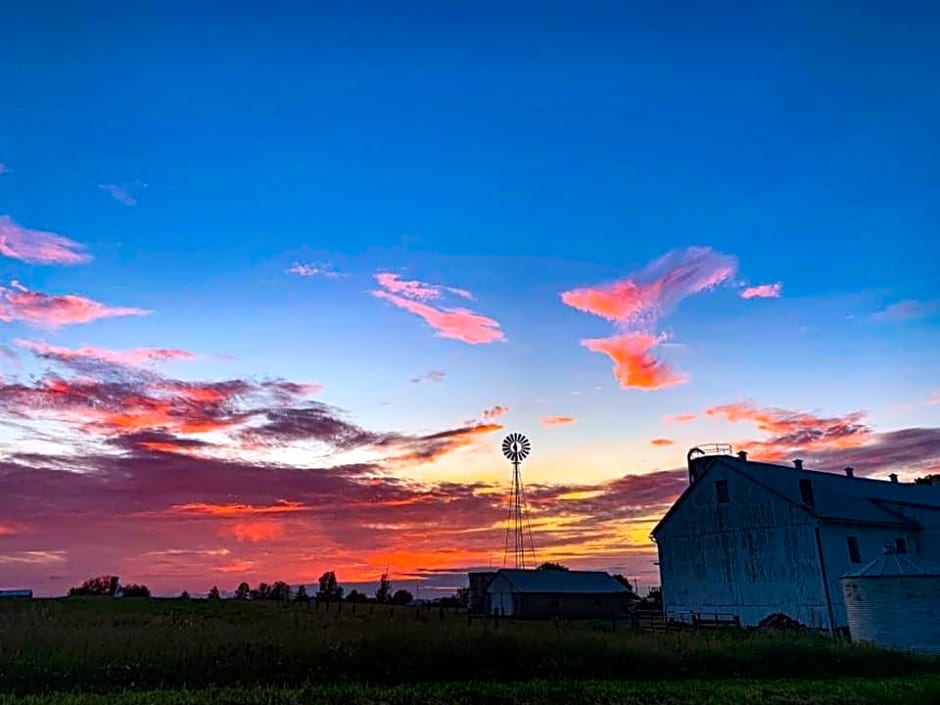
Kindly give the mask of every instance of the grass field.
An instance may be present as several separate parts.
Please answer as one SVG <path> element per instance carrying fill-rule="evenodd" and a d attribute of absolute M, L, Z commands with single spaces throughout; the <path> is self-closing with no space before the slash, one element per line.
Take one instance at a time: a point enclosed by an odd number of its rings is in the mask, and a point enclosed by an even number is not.
<path fill-rule="evenodd" d="M 562 625 L 480 621 L 469 626 L 461 613 L 409 609 L 343 605 L 343 613 L 270 603 L 96 598 L 0 603 L 0 694 L 0 705 L 55 702 L 250 703 L 470 703 L 632 703 L 738 702 L 789 703 L 940 702 L 939 662 L 806 635 L 761 634 L 752 632 L 668 633 L 610 632 L 610 625 Z"/>

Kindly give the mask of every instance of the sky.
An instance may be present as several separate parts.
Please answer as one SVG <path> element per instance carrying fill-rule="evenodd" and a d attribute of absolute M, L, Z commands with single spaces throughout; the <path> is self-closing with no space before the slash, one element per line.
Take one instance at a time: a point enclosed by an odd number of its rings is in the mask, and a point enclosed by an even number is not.
<path fill-rule="evenodd" d="M 511 467 L 498 447 L 510 431 L 526 434 L 533 450 L 522 466 L 537 559 L 625 574 L 645 586 L 658 584 L 651 528 L 687 485 L 686 451 L 699 443 L 726 442 L 756 458 L 879 477 L 940 472 L 940 172 L 939 11 L 929 3 L 780 3 L 466 2 L 416 3 L 91 3 L 21 3 L 0 9 L 0 585 L 54 596 L 96 574 L 115 574 L 164 594 L 279 580 L 312 583 L 328 569 L 345 585 L 373 588 L 381 573 L 420 595 L 447 594 L 466 582 L 466 570 L 502 566 Z"/>

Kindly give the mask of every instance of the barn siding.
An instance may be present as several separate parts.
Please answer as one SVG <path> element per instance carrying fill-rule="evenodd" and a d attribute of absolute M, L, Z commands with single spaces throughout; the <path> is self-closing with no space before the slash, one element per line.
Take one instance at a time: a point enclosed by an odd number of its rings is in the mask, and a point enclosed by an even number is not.
<path fill-rule="evenodd" d="M 820 529 L 820 534 L 830 592 L 832 597 L 834 622 L 837 628 L 848 628 L 848 621 L 839 579 L 842 575 L 855 570 L 881 556 L 884 548 L 887 544 L 895 545 L 895 538 L 902 537 L 906 539 L 910 551 L 916 552 L 916 534 L 901 528 L 881 527 L 858 525 L 825 524 Z M 851 563 L 847 538 L 851 536 L 857 537 L 861 563 Z"/>
<path fill-rule="evenodd" d="M 738 615 L 744 625 L 753 625 L 769 614 L 782 612 L 808 625 L 819 628 L 828 628 L 828 611 L 822 578 L 819 570 L 814 518 L 799 507 L 725 466 L 716 465 L 694 486 L 661 527 L 657 535 L 664 606 L 669 619 L 687 619 L 690 613 L 725 613 Z M 727 480 L 730 502 L 718 505 L 715 486 L 717 480 Z"/>

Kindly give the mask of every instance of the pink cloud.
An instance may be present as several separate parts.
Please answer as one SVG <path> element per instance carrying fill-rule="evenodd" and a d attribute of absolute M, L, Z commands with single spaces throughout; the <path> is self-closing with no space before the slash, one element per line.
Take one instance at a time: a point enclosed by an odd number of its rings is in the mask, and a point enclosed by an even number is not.
<path fill-rule="evenodd" d="M 14 339 L 13 343 L 18 346 L 32 351 L 39 356 L 60 361 L 81 360 L 94 360 L 119 365 L 142 366 L 158 361 L 181 360 L 194 360 L 199 358 L 196 354 L 178 348 L 139 348 L 121 351 L 104 349 L 92 346 L 84 346 L 72 349 L 66 347 L 51 345 L 43 342 L 20 339 Z"/>
<path fill-rule="evenodd" d="M 507 406 L 500 405 L 496 405 L 488 409 L 487 409 L 482 412 L 482 418 L 488 420 L 498 418 L 508 413 L 511 409 Z"/>
<path fill-rule="evenodd" d="M 541 423 L 547 427 L 552 427 L 573 424 L 576 420 L 574 417 L 566 415 L 552 415 L 541 418 Z"/>
<path fill-rule="evenodd" d="M 782 284 L 778 282 L 771 284 L 764 284 L 747 287 L 740 292 L 740 297 L 744 299 L 761 298 L 778 298 L 781 296 Z"/>
<path fill-rule="evenodd" d="M 0 255 L 30 263 L 73 265 L 90 261 L 91 257 L 82 251 L 83 246 L 78 243 L 60 235 L 50 232 L 30 229 L 19 225 L 7 215 L 0 215 Z"/>
<path fill-rule="evenodd" d="M 670 446 L 674 444 L 674 442 L 672 439 L 664 438 L 656 438 L 651 440 L 651 444 L 659 447 Z"/>
<path fill-rule="evenodd" d="M 656 389 L 686 382 L 687 376 L 673 373 L 668 365 L 655 359 L 648 351 L 665 340 L 664 336 L 654 334 L 656 324 L 685 298 L 714 288 L 730 279 L 736 273 L 737 263 L 734 257 L 718 253 L 708 247 L 692 247 L 673 251 L 653 261 L 641 271 L 612 283 L 569 290 L 561 293 L 562 302 L 576 309 L 616 323 L 619 334 L 609 338 L 582 340 L 581 344 L 589 350 L 606 354 L 614 361 L 615 376 L 622 386 Z"/>
<path fill-rule="evenodd" d="M 381 287 L 390 293 L 421 301 L 426 301 L 439 298 L 445 291 L 469 300 L 474 300 L 473 294 L 464 289 L 431 284 L 415 280 L 402 280 L 398 274 L 387 272 L 380 272 L 373 276 Z"/>
<path fill-rule="evenodd" d="M 665 423 L 687 423 L 696 420 L 697 416 L 693 413 L 681 413 L 683 414 L 672 415 L 668 415 L 663 418 Z"/>
<path fill-rule="evenodd" d="M 689 296 L 709 290 L 730 279 L 737 269 L 736 258 L 718 253 L 707 247 L 692 247 L 674 251 L 652 262 L 639 272 L 610 284 L 575 289 L 561 293 L 562 302 L 574 308 L 621 324 L 638 323 L 653 323 L 669 312 L 682 300 Z"/>
<path fill-rule="evenodd" d="M 51 329 L 66 325 L 81 324 L 104 318 L 124 316 L 144 316 L 151 312 L 139 308 L 123 307 L 114 307 L 77 295 L 51 295 L 31 291 L 17 281 L 12 281 L 10 288 L 0 286 L 0 322 L 24 321 L 34 326 Z"/>
<path fill-rule="evenodd" d="M 402 309 L 421 317 L 430 327 L 436 330 L 439 337 L 454 339 L 470 344 L 484 344 L 506 340 L 497 321 L 469 310 L 461 308 L 440 309 L 384 291 L 378 290 L 372 292 L 373 296 L 383 299 Z"/>
<path fill-rule="evenodd" d="M 687 381 L 687 375 L 674 372 L 669 365 L 656 359 L 648 352 L 664 340 L 645 333 L 628 333 L 608 338 L 582 340 L 581 344 L 591 351 L 606 354 L 614 362 L 614 376 L 623 388 L 637 388 L 651 390 L 677 385 Z"/>

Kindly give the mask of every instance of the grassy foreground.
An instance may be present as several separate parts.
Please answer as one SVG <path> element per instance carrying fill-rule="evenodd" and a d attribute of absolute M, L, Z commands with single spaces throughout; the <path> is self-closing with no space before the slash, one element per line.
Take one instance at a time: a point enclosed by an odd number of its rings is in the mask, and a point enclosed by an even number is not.
<path fill-rule="evenodd" d="M 934 705 L 940 701 L 940 675 L 905 679 L 822 681 L 690 681 L 667 683 L 632 683 L 608 681 L 542 681 L 498 684 L 477 682 L 380 687 L 346 686 L 313 686 L 295 689 L 282 689 L 257 687 L 242 689 L 179 690 L 104 694 L 73 694 L 57 693 L 21 696 L 0 695 L 0 705 L 259 705 L 569 705 L 723 705 L 854 705 Z"/>
<path fill-rule="evenodd" d="M 317 611 L 304 605 L 200 600 L 98 599 L 90 598 L 0 604 L 0 705 L 62 703 L 385 703 L 586 703 L 734 703 L 940 702 L 940 662 L 812 636 L 745 632 L 647 633 L 611 629 L 611 624 L 544 624 L 480 621 L 469 624 L 460 612 L 346 605 Z"/>

